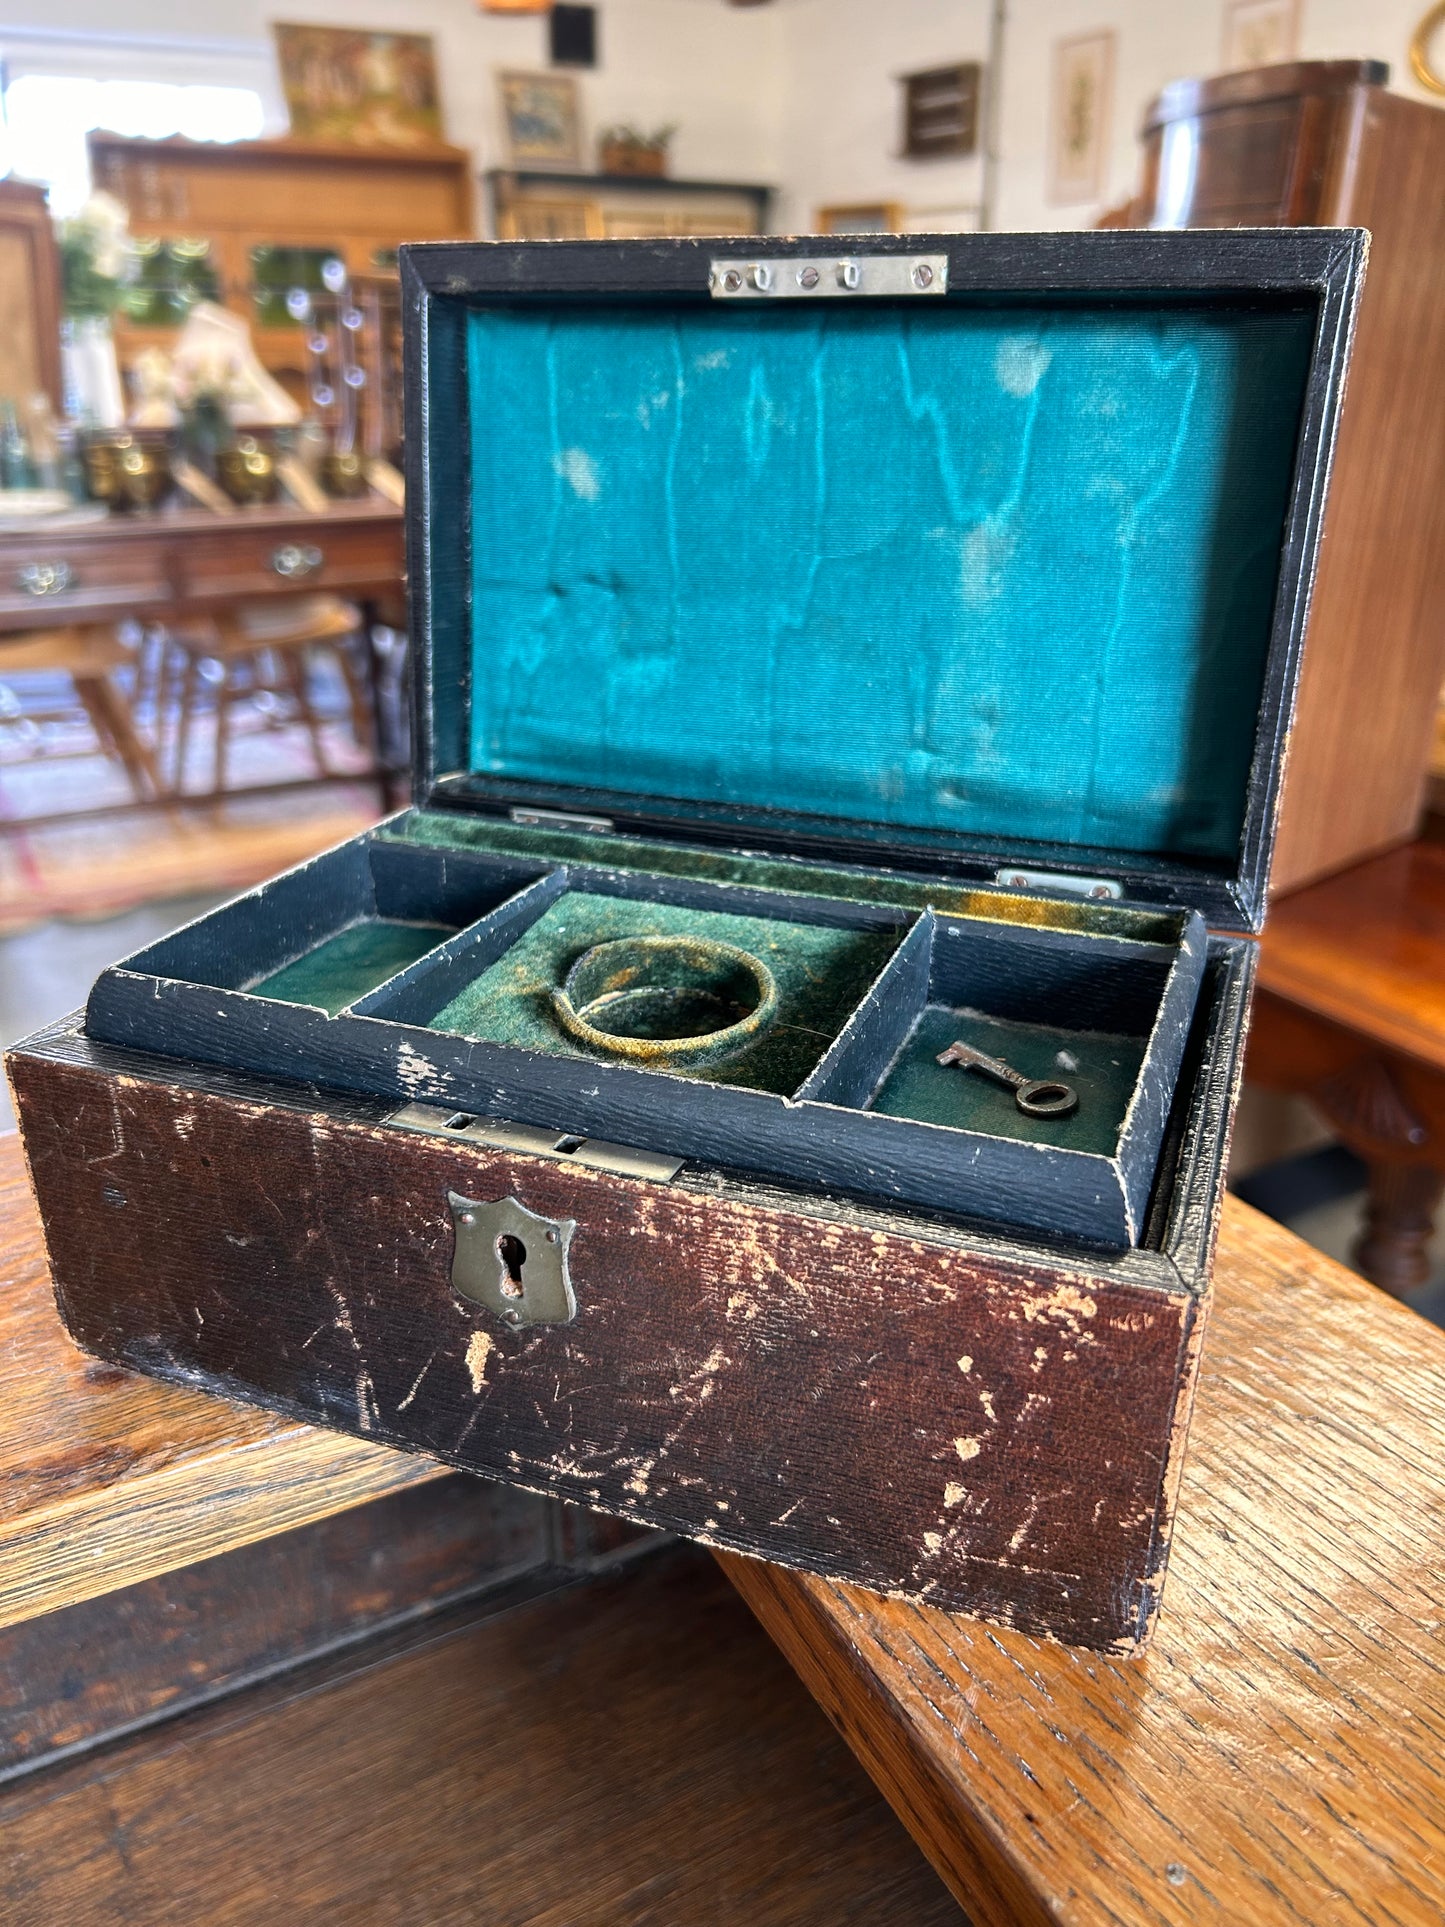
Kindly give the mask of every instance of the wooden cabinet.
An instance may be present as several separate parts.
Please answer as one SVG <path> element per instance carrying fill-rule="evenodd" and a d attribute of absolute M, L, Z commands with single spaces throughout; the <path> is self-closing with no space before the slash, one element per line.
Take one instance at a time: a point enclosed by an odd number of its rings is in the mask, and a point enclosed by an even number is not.
<path fill-rule="evenodd" d="M 257 305 L 258 281 L 266 274 L 266 250 L 286 253 L 274 294 L 284 297 L 284 273 L 305 270 L 303 251 L 340 256 L 355 280 L 390 267 L 393 250 L 402 242 L 465 238 L 473 232 L 470 156 L 463 150 L 444 146 L 411 150 L 329 146 L 286 139 L 222 144 L 174 138 L 155 141 L 94 133 L 89 144 L 95 182 L 126 204 L 134 235 L 150 241 L 207 241 L 223 304 L 248 319 L 263 364 L 300 394 L 304 377 L 303 328 L 277 315 L 284 298 Z M 122 321 L 117 326 L 118 349 L 126 365 L 146 346 L 173 343 L 176 325 Z"/>
<path fill-rule="evenodd" d="M 629 238 L 689 235 L 744 235 L 765 232 L 772 189 L 748 184 L 679 181 L 664 177 L 494 170 L 488 176 L 494 234 L 501 239 Z"/>
<path fill-rule="evenodd" d="M 1275 891 L 1293 888 L 1411 836 L 1421 807 L 1445 654 L 1445 110 L 1386 92 L 1387 68 L 1372 60 L 1288 64 L 1174 84 L 1145 116 L 1143 185 L 1132 222 L 1153 227 L 1302 224 L 1365 226 L 1373 237 L 1313 600 L 1274 871 Z"/>
<path fill-rule="evenodd" d="M 0 179 L 0 395 L 21 403 L 37 392 L 47 395 L 58 411 L 61 401 L 60 358 L 61 295 L 58 257 L 44 189 L 31 183 Z"/>

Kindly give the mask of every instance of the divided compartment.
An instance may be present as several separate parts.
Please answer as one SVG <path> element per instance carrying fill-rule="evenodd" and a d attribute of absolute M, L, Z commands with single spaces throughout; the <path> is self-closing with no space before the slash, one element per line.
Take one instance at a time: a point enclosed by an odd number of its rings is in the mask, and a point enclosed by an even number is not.
<path fill-rule="evenodd" d="M 126 960 L 118 969 L 176 983 L 245 994 L 268 1002 L 317 1008 L 334 1018 L 446 942 L 457 931 L 488 915 L 539 875 L 539 864 L 442 850 L 426 851 L 366 836 L 350 841 L 215 910 Z"/>
<path fill-rule="evenodd" d="M 884 971 L 917 914 L 892 907 L 828 900 L 645 874 L 558 869 L 357 1004 L 356 1015 L 385 1019 L 487 1044 L 790 1098 L 812 1072 Z M 628 943 L 652 949 L 656 970 L 670 979 L 645 1023 L 634 1009 L 614 1048 L 587 1042 L 585 1026 L 566 1027 L 553 998 L 595 946 Z M 732 1009 L 719 1002 L 719 1022 L 765 1018 L 738 1048 L 710 1055 L 700 1008 L 718 997 L 742 999 Z M 763 996 L 729 982 L 729 951 L 763 964 L 776 992 L 773 1005 L 760 1012 Z M 685 994 L 695 981 L 696 1004 Z"/>
<path fill-rule="evenodd" d="M 800 1092 L 798 1098 L 871 1118 L 875 1156 L 915 1142 L 918 1131 L 1018 1148 L 1021 1171 L 1030 1151 L 1067 1153 L 1067 1165 L 1047 1160 L 1052 1176 L 1080 1175 L 1080 1161 L 1111 1169 L 1120 1187 L 1131 1243 L 1143 1216 L 1204 970 L 1208 934 L 1197 913 L 1183 918 L 1177 947 L 1104 935 L 1082 935 L 929 913 L 925 915 Z M 1071 1087 L 1078 1106 L 1068 1115 L 1036 1117 L 1022 1112 L 1011 1089 L 977 1068 L 939 1064 L 938 1056 L 956 1039 L 1002 1062 L 1027 1079 Z"/>

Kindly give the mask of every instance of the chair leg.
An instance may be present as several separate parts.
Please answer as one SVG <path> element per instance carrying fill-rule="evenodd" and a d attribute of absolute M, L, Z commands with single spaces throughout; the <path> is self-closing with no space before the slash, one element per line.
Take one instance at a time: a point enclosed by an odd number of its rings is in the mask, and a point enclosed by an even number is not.
<path fill-rule="evenodd" d="M 181 672 L 176 740 L 174 789 L 177 794 L 185 793 L 192 726 L 200 689 L 200 657 L 189 649 L 183 649 L 184 666 Z"/>
<path fill-rule="evenodd" d="M 227 660 L 223 665 L 223 674 L 216 688 L 216 712 L 214 758 L 214 794 L 219 795 L 225 790 L 225 770 L 233 692 L 232 682 L 233 664 Z"/>
<path fill-rule="evenodd" d="M 116 757 L 124 767 L 137 800 L 142 802 L 160 798 L 164 793 L 164 786 L 153 755 L 139 736 L 125 699 L 105 675 L 73 677 L 74 687 L 104 751 Z"/>
<path fill-rule="evenodd" d="M 357 637 L 341 638 L 333 647 L 347 688 L 353 731 L 358 747 L 375 761 L 377 732 L 368 680 L 356 660 Z M 363 638 L 361 646 L 370 648 L 369 638 Z"/>
<path fill-rule="evenodd" d="M 74 675 L 72 682 L 76 695 L 90 722 L 102 753 L 108 756 L 118 756 L 119 752 L 110 730 L 109 723 L 103 703 L 97 701 L 96 692 L 97 678 Z"/>
<path fill-rule="evenodd" d="M 283 672 L 294 696 L 299 713 L 309 734 L 319 775 L 324 778 L 330 775 L 325 755 L 320 723 L 311 700 L 307 683 L 304 647 L 278 651 Z"/>
<path fill-rule="evenodd" d="M 140 736 L 127 702 L 107 676 L 96 678 L 93 687 L 94 700 L 98 708 L 104 711 L 116 749 L 129 774 L 138 798 L 144 799 L 147 787 L 152 798 L 159 799 L 164 795 L 163 782 L 154 756 Z"/>
<path fill-rule="evenodd" d="M 1373 1159 L 1367 1160 L 1369 1189 L 1365 1227 L 1352 1252 L 1352 1263 L 1374 1284 L 1395 1296 L 1402 1296 L 1422 1286 L 1430 1276 L 1429 1246 L 1434 1232 L 1435 1215 L 1445 1191 L 1445 1172 L 1431 1165 L 1419 1163 L 1401 1164 Z"/>

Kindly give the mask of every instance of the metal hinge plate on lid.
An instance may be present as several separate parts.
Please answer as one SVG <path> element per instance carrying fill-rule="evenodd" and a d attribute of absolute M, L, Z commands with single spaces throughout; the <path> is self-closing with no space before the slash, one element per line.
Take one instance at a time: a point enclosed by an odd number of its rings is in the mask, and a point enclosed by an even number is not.
<path fill-rule="evenodd" d="M 386 1117 L 387 1125 L 447 1137 L 474 1146 L 558 1160 L 617 1175 L 667 1184 L 677 1175 L 685 1159 L 548 1128 L 535 1127 L 412 1102 Z"/>
<path fill-rule="evenodd" d="M 944 254 L 856 254 L 810 257 L 764 257 L 712 260 L 708 287 L 713 298 L 723 300 L 848 298 L 946 295 L 948 288 L 948 257 Z"/>
<path fill-rule="evenodd" d="M 1015 866 L 1006 866 L 996 871 L 994 881 L 1003 886 L 1071 896 L 1079 896 L 1102 901 L 1120 901 L 1124 894 L 1122 885 L 1115 880 L 1064 873 L 1046 872 L 1021 869 Z"/>

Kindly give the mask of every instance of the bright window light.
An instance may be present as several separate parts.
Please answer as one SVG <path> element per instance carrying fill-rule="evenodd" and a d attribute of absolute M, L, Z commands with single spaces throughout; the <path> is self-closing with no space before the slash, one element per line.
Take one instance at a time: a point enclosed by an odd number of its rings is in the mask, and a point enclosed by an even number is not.
<path fill-rule="evenodd" d="M 5 91 L 4 151 L 0 151 L 0 170 L 48 186 L 52 210 L 58 217 L 72 213 L 87 199 L 91 184 L 85 136 L 94 129 L 154 139 L 179 134 L 195 139 L 225 142 L 258 137 L 264 128 L 262 96 L 252 88 L 27 75 L 17 78 Z"/>

